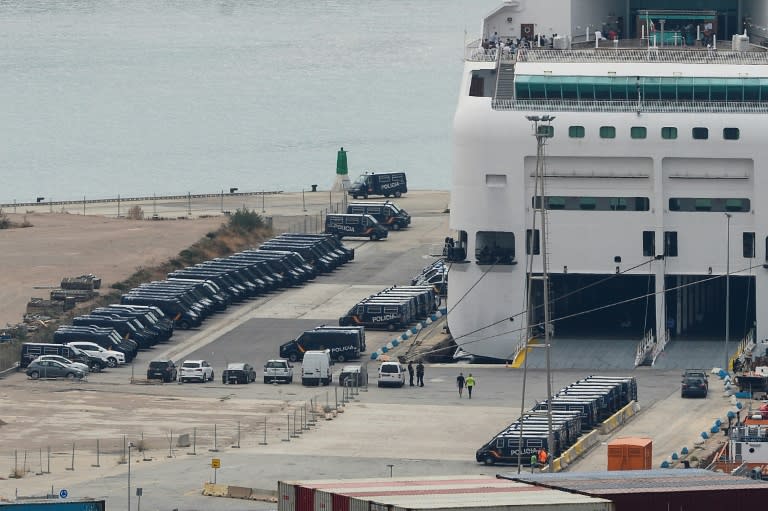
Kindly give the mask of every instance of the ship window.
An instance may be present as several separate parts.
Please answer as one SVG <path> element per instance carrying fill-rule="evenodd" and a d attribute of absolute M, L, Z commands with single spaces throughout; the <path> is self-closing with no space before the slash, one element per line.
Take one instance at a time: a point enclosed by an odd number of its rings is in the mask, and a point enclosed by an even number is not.
<path fill-rule="evenodd" d="M 748 258 L 755 258 L 755 232 L 743 232 L 743 257 Z"/>
<path fill-rule="evenodd" d="M 490 187 L 502 187 L 506 186 L 507 178 L 506 174 L 486 174 L 486 185 Z"/>
<path fill-rule="evenodd" d="M 584 138 L 585 134 L 585 128 L 582 126 L 570 126 L 569 129 L 569 137 L 572 138 Z"/>
<path fill-rule="evenodd" d="M 664 249 L 664 255 L 667 257 L 678 257 L 678 241 L 677 232 L 673 231 L 668 231 L 664 233 L 665 244 Z"/>
<path fill-rule="evenodd" d="M 746 198 L 689 198 L 669 198 L 669 211 L 692 212 L 750 212 L 750 200 Z"/>
<path fill-rule="evenodd" d="M 612 126 L 601 126 L 599 130 L 600 138 L 607 139 L 611 139 L 615 138 L 616 134 L 616 128 Z"/>
<path fill-rule="evenodd" d="M 655 257 L 655 231 L 643 231 L 643 255 L 647 257 Z"/>
<path fill-rule="evenodd" d="M 554 137 L 554 126 L 548 125 L 539 125 L 538 127 L 538 131 L 537 135 L 547 138 L 551 138 Z"/>
<path fill-rule="evenodd" d="M 445 255 L 448 262 L 462 262 L 466 260 L 467 244 L 467 232 L 459 230 L 458 233 L 458 241 L 450 237 L 446 237 L 443 251 L 443 255 Z"/>
<path fill-rule="evenodd" d="M 726 202 L 725 209 L 730 212 L 733 211 L 743 211 L 742 199 L 727 199 Z"/>
<path fill-rule="evenodd" d="M 506 232 L 479 231 L 476 235 L 475 252 L 475 256 L 477 264 L 488 264 L 505 265 L 514 264 L 515 254 L 515 242 L 514 233 Z"/>
<path fill-rule="evenodd" d="M 526 232 L 526 253 L 529 255 L 540 255 L 540 238 L 538 229 L 534 230 L 528 229 Z"/>
<path fill-rule="evenodd" d="M 554 196 L 552 197 L 547 197 L 546 201 L 547 205 L 547 209 L 565 209 L 566 201 L 565 197 L 558 197 Z"/>
<path fill-rule="evenodd" d="M 675 127 L 662 127 L 661 130 L 661 135 L 663 139 L 676 139 L 677 137 L 677 128 Z"/>
<path fill-rule="evenodd" d="M 695 127 L 693 128 L 692 129 L 692 135 L 693 139 L 698 140 L 704 140 L 708 139 L 708 128 L 702 127 Z"/>
<path fill-rule="evenodd" d="M 695 201 L 695 207 L 696 211 L 712 211 L 712 200 L 707 198 L 696 198 Z"/>
<path fill-rule="evenodd" d="M 632 139 L 646 139 L 647 137 L 647 128 L 645 127 L 631 127 L 631 131 L 630 129 Z"/>
<path fill-rule="evenodd" d="M 627 209 L 627 202 L 626 198 L 610 198 L 610 206 L 611 210 L 618 211 L 623 211 Z"/>
<path fill-rule="evenodd" d="M 723 131 L 723 138 L 726 140 L 738 140 L 740 137 L 740 132 L 739 128 L 724 128 Z"/>
<path fill-rule="evenodd" d="M 472 75 L 470 86 L 469 96 L 480 97 L 484 97 L 484 78 L 474 73 Z"/>
<path fill-rule="evenodd" d="M 596 207 L 596 199 L 592 197 L 581 197 L 579 204 L 580 209 L 585 210 L 594 210 Z"/>

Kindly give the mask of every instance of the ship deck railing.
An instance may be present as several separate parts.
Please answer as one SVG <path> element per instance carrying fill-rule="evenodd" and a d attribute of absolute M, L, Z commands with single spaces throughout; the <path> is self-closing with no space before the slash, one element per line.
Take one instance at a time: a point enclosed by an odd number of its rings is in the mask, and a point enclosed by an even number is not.
<path fill-rule="evenodd" d="M 588 42 L 572 44 L 572 49 L 556 49 L 549 47 L 517 48 L 483 48 L 481 39 L 476 39 L 465 46 L 465 60 L 475 62 L 496 62 L 500 59 L 504 63 L 515 62 L 594 63 L 630 62 L 637 63 L 714 64 L 749 65 L 768 65 L 768 48 L 757 44 L 749 44 L 748 51 L 738 51 L 733 49 L 729 41 L 720 42 L 717 47 L 710 48 L 698 46 L 649 46 L 646 40 L 630 39 L 619 41 L 601 41 L 597 47 Z"/>
<path fill-rule="evenodd" d="M 491 107 L 495 110 L 557 112 L 616 112 L 679 113 L 768 113 L 768 102 L 686 101 L 655 101 L 580 100 L 521 100 L 502 98 L 493 100 Z"/>

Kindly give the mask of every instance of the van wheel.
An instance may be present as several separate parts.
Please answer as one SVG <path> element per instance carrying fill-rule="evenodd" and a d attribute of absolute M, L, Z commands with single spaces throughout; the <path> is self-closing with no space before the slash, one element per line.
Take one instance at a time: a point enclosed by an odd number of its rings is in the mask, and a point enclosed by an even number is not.
<path fill-rule="evenodd" d="M 338 355 L 337 359 L 336 359 L 339 363 L 343 363 L 345 362 L 345 358 L 344 355 Z"/>
<path fill-rule="evenodd" d="M 179 324 L 179 326 L 180 328 L 185 330 L 190 329 L 190 325 L 189 321 L 185 320 L 181 320 Z"/>
<path fill-rule="evenodd" d="M 390 331 L 390 332 L 395 330 L 395 325 L 393 324 L 388 324 L 387 326 L 387 330 Z"/>
<path fill-rule="evenodd" d="M 113 368 L 117 367 L 118 363 L 116 359 L 114 357 L 110 357 L 109 359 L 108 357 L 107 363 L 108 367 Z"/>
<path fill-rule="evenodd" d="M 397 191 L 394 193 L 395 197 L 400 198 L 402 194 L 400 191 Z"/>
<path fill-rule="evenodd" d="M 29 375 L 31 379 L 38 379 L 40 375 L 39 376 L 39 372 L 35 371 L 31 372 L 30 375 Z"/>
<path fill-rule="evenodd" d="M 379 239 L 377 234 L 373 233 L 375 234 L 371 234 L 370 239 L 372 241 L 377 241 Z"/>
<path fill-rule="evenodd" d="M 293 353 L 288 356 L 290 357 L 288 357 L 291 362 L 295 362 L 298 360 L 298 356 L 294 353 Z"/>
<path fill-rule="evenodd" d="M 494 457 L 489 454 L 484 457 L 483 462 L 486 465 L 494 465 L 496 460 L 495 459 Z"/>
<path fill-rule="evenodd" d="M 396 231 L 399 231 L 401 227 L 400 227 L 399 223 L 396 223 L 392 224 L 392 229 Z"/>

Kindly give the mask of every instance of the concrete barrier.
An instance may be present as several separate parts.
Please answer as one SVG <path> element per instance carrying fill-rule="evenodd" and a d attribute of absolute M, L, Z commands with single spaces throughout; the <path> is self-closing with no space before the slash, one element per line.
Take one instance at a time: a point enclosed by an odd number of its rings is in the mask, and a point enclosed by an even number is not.
<path fill-rule="evenodd" d="M 600 434 L 607 434 L 613 431 L 622 425 L 640 410 L 639 404 L 635 401 L 631 401 L 631 402 L 603 422 L 603 423 L 600 427 Z"/>
<path fill-rule="evenodd" d="M 217 497 L 235 498 L 249 500 L 256 500 L 277 503 L 277 491 L 262 489 L 221 484 L 208 483 L 204 483 L 203 490 L 203 495 Z"/>

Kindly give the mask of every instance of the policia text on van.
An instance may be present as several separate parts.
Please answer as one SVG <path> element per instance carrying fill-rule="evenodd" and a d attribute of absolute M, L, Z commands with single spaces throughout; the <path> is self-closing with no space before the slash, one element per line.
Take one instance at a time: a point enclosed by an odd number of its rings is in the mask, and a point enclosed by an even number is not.
<path fill-rule="evenodd" d="M 344 237 L 367 237 L 374 241 L 388 237 L 388 231 L 383 227 L 371 215 L 357 214 L 327 214 L 325 224 L 325 233 L 335 235 L 340 239 Z"/>

